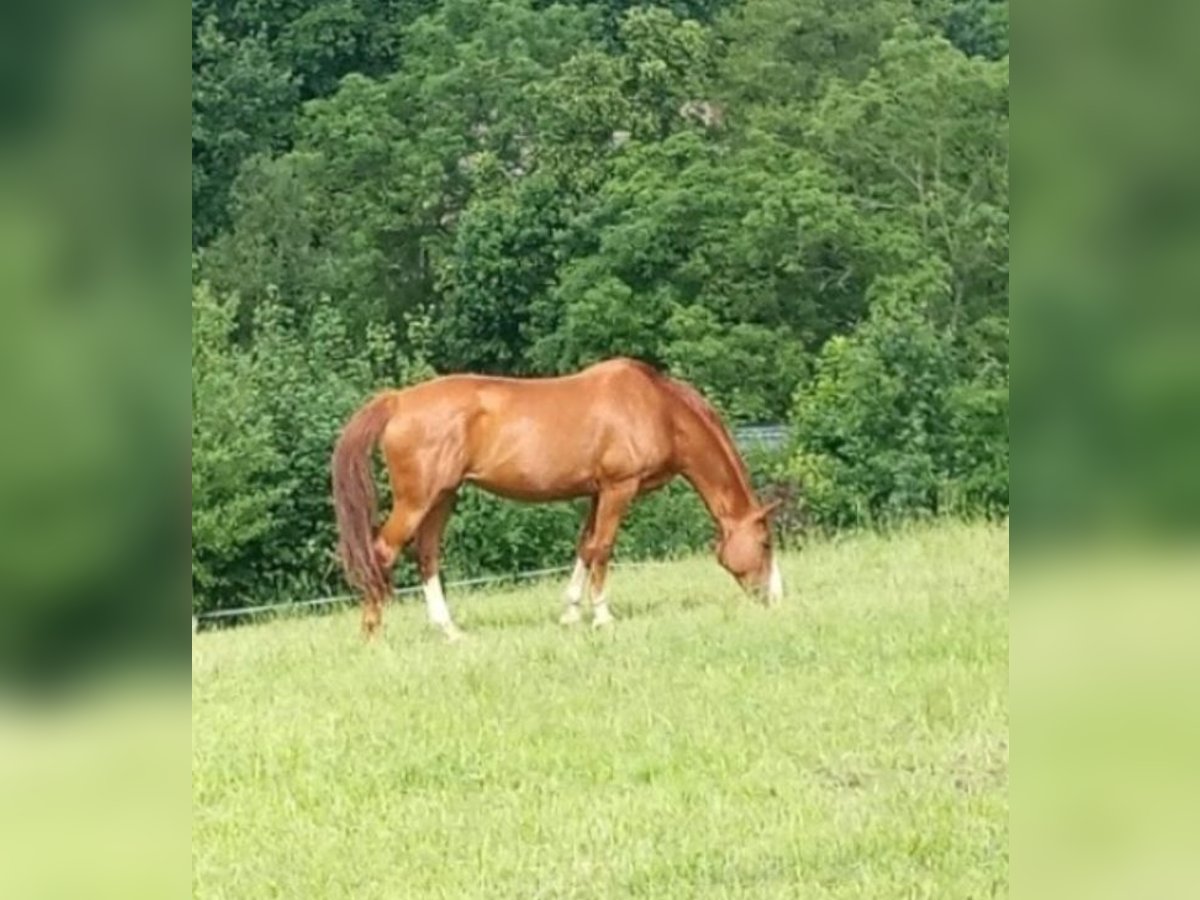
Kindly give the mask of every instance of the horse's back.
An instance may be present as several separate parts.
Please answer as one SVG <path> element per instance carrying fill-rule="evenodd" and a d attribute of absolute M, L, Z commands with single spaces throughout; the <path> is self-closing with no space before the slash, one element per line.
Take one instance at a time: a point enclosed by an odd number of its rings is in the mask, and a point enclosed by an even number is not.
<path fill-rule="evenodd" d="M 428 408 L 437 409 L 442 416 L 450 412 L 467 415 L 483 412 L 495 414 L 535 414 L 540 411 L 566 422 L 570 418 L 560 413 L 571 413 L 577 423 L 579 414 L 600 414 L 608 417 L 621 411 L 643 415 L 662 406 L 663 398 L 654 369 L 634 359 L 616 358 L 597 363 L 572 374 L 543 377 L 512 377 L 464 373 L 444 375 L 399 391 L 400 403 L 411 411 Z"/>
<path fill-rule="evenodd" d="M 595 364 L 576 373 L 556 377 L 521 379 L 479 379 L 476 383 L 483 407 L 491 413 L 515 419 L 535 419 L 574 432 L 596 428 L 618 427 L 627 431 L 658 427 L 665 424 L 665 399 L 651 368 L 634 360 L 614 359 Z"/>
<path fill-rule="evenodd" d="M 478 375 L 447 375 L 402 391 L 398 396 L 396 423 L 388 438 L 396 453 L 436 455 L 445 478 L 473 481 L 499 494 L 526 499 L 549 499 L 594 493 L 602 484 L 631 479 L 653 480 L 670 468 L 673 450 L 669 406 L 651 368 L 635 361 L 615 358 L 570 375 L 550 378 L 509 378 Z"/>

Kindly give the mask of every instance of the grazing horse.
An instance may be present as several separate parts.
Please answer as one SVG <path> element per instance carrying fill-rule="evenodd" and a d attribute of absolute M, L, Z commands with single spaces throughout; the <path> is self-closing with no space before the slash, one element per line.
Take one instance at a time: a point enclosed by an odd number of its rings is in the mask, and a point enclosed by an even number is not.
<path fill-rule="evenodd" d="M 440 543 L 460 485 L 468 481 L 500 496 L 533 503 L 590 496 L 591 506 L 578 539 L 576 566 L 565 593 L 564 625 L 581 620 L 580 604 L 590 581 L 594 626 L 611 622 L 604 582 L 620 520 L 636 496 L 657 489 L 681 474 L 698 492 L 719 529 L 717 559 L 746 590 L 772 603 L 782 596 L 782 582 L 773 551 L 768 517 L 776 504 L 760 505 L 751 488 L 747 469 L 715 411 L 692 387 L 633 359 L 611 359 L 565 377 L 525 379 L 452 374 L 374 396 L 351 417 L 338 439 L 332 459 L 332 483 L 339 535 L 339 553 L 349 582 L 364 594 L 362 628 L 368 638 L 380 628 L 383 602 L 391 593 L 391 569 L 399 552 L 412 542 L 423 583 L 429 619 L 451 639 L 460 636 L 445 601 L 439 576 Z M 370 456 L 377 444 L 383 450 L 393 497 L 391 513 L 375 533 L 376 505 Z"/>

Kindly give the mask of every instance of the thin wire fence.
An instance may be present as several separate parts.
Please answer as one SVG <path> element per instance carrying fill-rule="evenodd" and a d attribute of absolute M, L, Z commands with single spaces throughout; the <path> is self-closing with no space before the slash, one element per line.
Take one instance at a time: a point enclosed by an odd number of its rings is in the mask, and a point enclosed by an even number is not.
<path fill-rule="evenodd" d="M 778 450 L 784 448 L 790 440 L 790 428 L 785 424 L 762 424 L 742 426 L 735 428 L 733 435 L 735 442 L 744 449 L 749 447 L 753 447 L 770 450 Z"/>
<path fill-rule="evenodd" d="M 358 600 L 358 594 L 344 594 L 312 599 L 215 610 L 193 615 L 193 632 L 201 630 L 206 623 L 224 619 L 235 619 L 252 618 L 275 612 L 285 612 L 318 609 L 324 607 L 350 604 Z M 477 577 L 450 582 L 445 585 L 446 589 L 466 588 L 497 584 L 509 584 L 573 572 L 573 566 L 561 566 L 520 572 Z M 625 570 L 668 564 L 669 560 L 643 560 L 627 562 L 614 562 L 610 568 Z M 405 596 L 419 593 L 424 589 L 417 585 L 394 589 L 393 596 Z"/>

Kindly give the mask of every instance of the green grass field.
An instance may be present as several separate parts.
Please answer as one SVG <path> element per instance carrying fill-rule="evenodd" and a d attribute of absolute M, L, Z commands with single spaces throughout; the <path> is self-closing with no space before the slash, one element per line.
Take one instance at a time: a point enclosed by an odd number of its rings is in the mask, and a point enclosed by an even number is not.
<path fill-rule="evenodd" d="M 200 634 L 193 639 L 193 892 L 203 898 L 463 898 L 769 897 L 976 898 L 1008 895 L 1008 529 L 1004 526 L 945 524 L 884 537 L 866 535 L 813 545 L 784 558 L 786 603 L 773 611 L 750 604 L 711 557 L 612 573 L 614 630 L 558 627 L 560 583 L 538 583 L 490 593 L 451 592 L 450 603 L 470 639 L 450 646 L 427 628 L 421 603 L 392 604 L 383 641 L 369 647 L 359 642 L 356 611 Z"/>

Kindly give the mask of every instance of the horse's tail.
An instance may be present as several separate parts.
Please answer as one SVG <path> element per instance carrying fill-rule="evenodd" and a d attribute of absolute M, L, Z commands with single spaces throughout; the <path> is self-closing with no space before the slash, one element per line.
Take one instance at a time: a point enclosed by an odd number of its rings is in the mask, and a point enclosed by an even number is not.
<path fill-rule="evenodd" d="M 343 429 L 335 445 L 332 460 L 332 486 L 339 540 L 338 551 L 347 579 L 353 586 L 370 596 L 383 597 L 388 593 L 388 576 L 374 553 L 373 528 L 377 513 L 377 500 L 370 456 L 393 411 L 395 394 L 389 392 L 374 397 L 354 413 Z"/>

